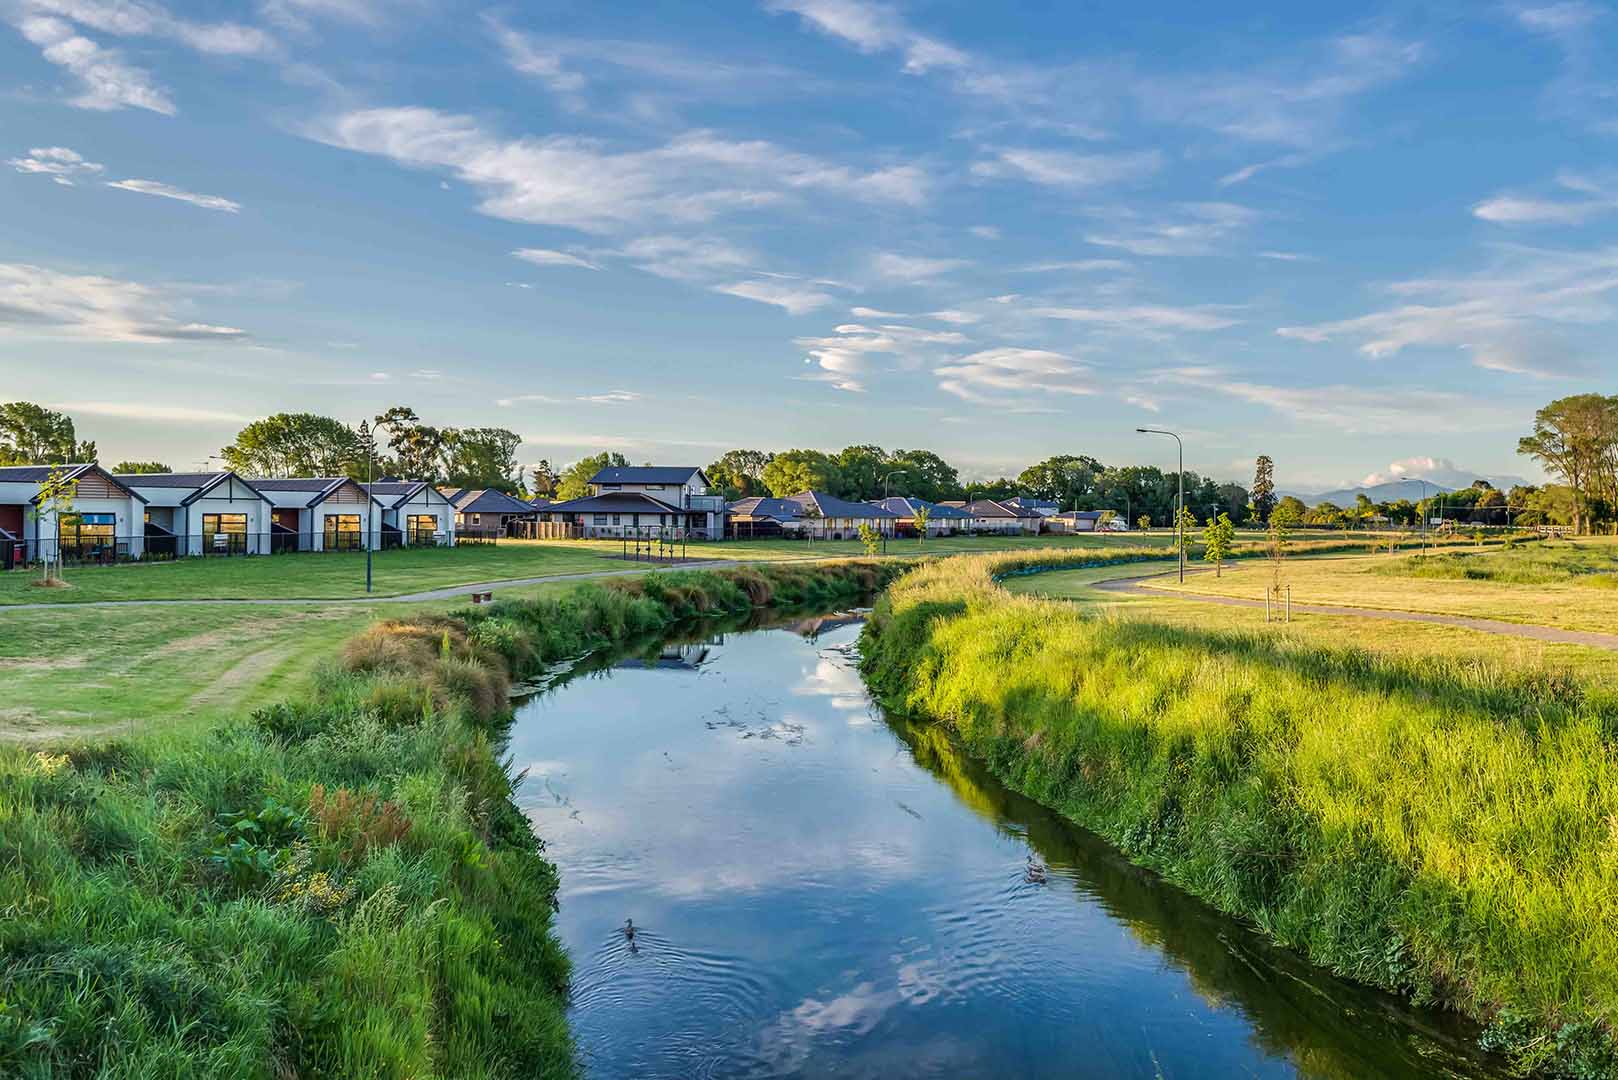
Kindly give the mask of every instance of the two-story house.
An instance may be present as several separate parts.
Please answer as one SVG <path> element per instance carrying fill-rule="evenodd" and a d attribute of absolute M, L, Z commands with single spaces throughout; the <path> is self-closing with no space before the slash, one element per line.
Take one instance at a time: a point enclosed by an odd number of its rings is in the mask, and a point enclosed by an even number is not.
<path fill-rule="evenodd" d="M 603 468 L 590 479 L 590 496 L 546 505 L 540 511 L 541 521 L 565 524 L 572 535 L 591 537 L 650 536 L 677 530 L 689 538 L 723 538 L 726 506 L 723 496 L 711 493 L 708 480 L 699 467 L 624 466 Z"/>

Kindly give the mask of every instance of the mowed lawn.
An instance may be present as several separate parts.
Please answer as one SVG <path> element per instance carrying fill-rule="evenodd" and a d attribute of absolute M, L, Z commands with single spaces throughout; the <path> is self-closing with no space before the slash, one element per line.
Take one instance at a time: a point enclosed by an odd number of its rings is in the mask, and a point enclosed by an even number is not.
<path fill-rule="evenodd" d="M 1537 544 L 1508 551 L 1479 552 L 1475 558 L 1501 576 L 1491 579 L 1422 576 L 1419 563 L 1408 555 L 1287 560 L 1282 583 L 1290 586 L 1294 604 L 1323 604 L 1464 616 L 1605 633 L 1618 633 L 1618 588 L 1610 587 L 1614 580 L 1584 571 L 1557 580 L 1544 572 L 1548 549 Z M 1230 596 L 1262 601 L 1272 577 L 1265 560 L 1249 560 L 1225 569 L 1222 578 L 1206 572 L 1189 578 L 1183 586 L 1160 577 L 1151 583 L 1154 588 L 1198 594 Z M 1609 537 L 1562 546 L 1570 554 L 1617 550 Z M 1513 580 L 1499 569 L 1514 562 L 1535 568 L 1528 581 Z M 1426 559 L 1465 560 L 1468 556 L 1458 552 Z"/>
<path fill-rule="evenodd" d="M 47 589 L 37 586 L 38 572 L 21 570 L 0 574 L 0 606 L 35 603 L 79 603 L 95 601 L 186 599 L 355 599 L 365 597 L 365 553 L 307 553 L 270 556 L 184 559 L 172 562 L 136 563 L 104 567 L 68 567 L 64 574 L 70 588 Z M 394 596 L 462 585 L 565 574 L 608 573 L 646 566 L 623 561 L 623 545 L 615 541 L 503 541 L 496 545 L 466 545 L 454 548 L 402 549 L 373 553 L 373 596 Z M 1169 533 L 1115 536 L 940 538 L 921 544 L 914 540 L 889 541 L 888 555 L 939 555 L 1019 548 L 1128 546 L 1173 543 Z M 826 559 L 860 556 L 865 552 L 859 541 L 741 541 L 689 543 L 685 550 L 689 561 Z"/>

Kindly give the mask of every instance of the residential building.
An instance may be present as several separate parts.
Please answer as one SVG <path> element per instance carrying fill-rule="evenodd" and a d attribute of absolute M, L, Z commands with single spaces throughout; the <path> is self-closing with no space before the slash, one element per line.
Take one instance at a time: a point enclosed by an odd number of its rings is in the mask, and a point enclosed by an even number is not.
<path fill-rule="evenodd" d="M 690 537 L 721 538 L 724 533 L 726 506 L 723 496 L 712 492 L 708 479 L 699 467 L 623 466 L 603 468 L 588 481 L 593 496 L 604 496 L 620 493 L 636 493 L 646 495 L 674 508 L 685 517 L 680 523 Z"/>
<path fill-rule="evenodd" d="M 440 491 L 427 482 L 387 480 L 364 485 L 382 507 L 379 541 L 384 549 L 396 546 L 454 546 L 456 530 L 456 508 Z"/>
<path fill-rule="evenodd" d="M 362 484 L 345 477 L 318 478 L 268 478 L 251 480 L 251 485 L 271 502 L 270 527 L 272 551 L 303 551 L 364 550 L 368 545 L 379 548 L 383 505 L 380 500 L 369 495 Z"/>
<path fill-rule="evenodd" d="M 116 479 L 143 500 L 143 534 L 145 558 L 197 555 L 265 554 L 277 550 L 273 530 L 274 502 L 250 482 L 230 470 L 198 473 L 117 474 Z"/>
<path fill-rule="evenodd" d="M 893 536 L 898 516 L 886 508 L 869 503 L 848 501 L 821 492 L 808 491 L 784 498 L 748 498 L 729 504 L 730 536 L 743 537 L 778 535 L 795 538 L 824 539 L 855 539 L 862 524 L 886 536 Z"/>
<path fill-rule="evenodd" d="M 1027 506 L 1007 500 L 978 499 L 967 502 L 946 502 L 940 505 L 955 507 L 967 513 L 972 518 L 971 531 L 978 533 L 1011 534 L 1039 534 L 1043 516 Z"/>
<path fill-rule="evenodd" d="M 723 538 L 726 509 L 723 497 L 711 493 L 708 482 L 700 467 L 626 466 L 600 469 L 589 481 L 590 495 L 576 499 L 550 503 L 540 509 L 540 536 L 603 538 L 675 536 L 698 539 Z"/>
<path fill-rule="evenodd" d="M 58 466 L 40 465 L 0 467 L 0 530 L 23 547 L 22 561 L 34 561 L 46 557 L 107 561 L 140 557 L 144 549 L 143 522 L 145 499 L 94 462 Z M 60 521 L 41 506 L 41 488 L 57 469 L 64 478 L 78 482 L 71 515 Z"/>
<path fill-rule="evenodd" d="M 1013 496 L 1008 498 L 997 501 L 1011 509 L 1029 511 L 1042 517 L 1048 517 L 1059 512 L 1060 506 L 1057 501 L 1048 499 L 1026 496 Z"/>
<path fill-rule="evenodd" d="M 1115 510 L 1094 510 L 1090 511 L 1071 511 L 1052 514 L 1043 519 L 1047 531 L 1055 533 L 1075 533 L 1105 531 L 1124 531 L 1111 526 L 1119 519 Z"/>
<path fill-rule="evenodd" d="M 968 531 L 971 526 L 972 516 L 964 510 L 957 507 L 911 497 L 893 496 L 879 500 L 872 500 L 873 504 L 895 515 L 894 534 L 901 536 L 914 536 L 918 534 L 916 523 L 918 509 L 927 510 L 926 536 L 946 536 Z"/>
<path fill-rule="evenodd" d="M 536 511 L 532 505 L 503 492 L 493 489 L 440 488 L 440 492 L 455 509 L 454 527 L 457 538 L 469 540 L 497 539 L 511 535 L 513 523 L 534 519 Z"/>

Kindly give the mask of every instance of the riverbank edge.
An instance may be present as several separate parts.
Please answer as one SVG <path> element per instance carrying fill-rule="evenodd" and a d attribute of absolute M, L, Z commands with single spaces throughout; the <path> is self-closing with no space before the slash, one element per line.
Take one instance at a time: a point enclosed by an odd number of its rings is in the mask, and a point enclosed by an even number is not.
<path fill-rule="evenodd" d="M 553 930 L 559 878 L 514 796 L 521 779 L 503 758 L 513 685 L 567 662 L 700 616 L 856 600 L 882 587 L 907 564 L 851 560 L 657 573 L 585 584 L 562 595 L 377 622 L 349 640 L 304 694 L 198 736 L 143 738 L 37 750 L 0 748 L 0 1074 L 9 1075 L 456 1076 L 569 1077 L 580 1071 L 565 1016 L 570 963 Z"/>
<path fill-rule="evenodd" d="M 1190 697 L 1197 664 L 1232 646 L 1276 665 L 1263 673 L 1280 678 L 1289 664 L 1313 686 L 1348 685 L 1363 672 L 1369 694 L 1403 704 L 1386 683 L 1397 667 L 1347 649 L 1299 660 L 1254 635 L 1155 628 L 1141 633 L 1126 621 L 1076 612 L 1070 604 L 1010 594 L 997 585 L 1003 577 L 1099 564 L 1021 553 L 971 557 L 918 567 L 897 580 L 880 598 L 862 636 L 862 670 L 872 694 L 888 709 L 944 728 L 1005 784 L 1107 839 L 1129 858 L 1330 971 L 1375 987 L 1458 1011 L 1483 1025 L 1481 1049 L 1504 1056 L 1515 1074 L 1570 1078 L 1618 1077 L 1618 1057 L 1605 1013 L 1588 1002 L 1510 993 L 1509 945 L 1522 945 L 1525 957 L 1541 942 L 1495 942 L 1494 950 L 1468 949 L 1469 937 L 1488 938 L 1513 929 L 1476 925 L 1479 897 L 1451 887 L 1362 831 L 1328 829 L 1304 810 L 1275 763 L 1285 732 L 1247 716 L 1225 733 L 1199 729 L 1201 717 L 1176 715 L 1176 697 Z M 1545 728 L 1611 723 L 1612 700 L 1586 701 L 1555 680 L 1527 678 L 1497 693 L 1459 682 L 1463 707 L 1499 698 L 1497 710 L 1478 713 L 1485 728 L 1518 708 Z M 1252 688 L 1226 682 L 1210 700 L 1249 705 Z M 1169 678 L 1134 693 L 1158 665 L 1175 667 Z M 1430 694 L 1444 682 L 1436 675 L 1422 690 Z M 1563 957 L 1584 959 L 1574 944 Z M 1599 922 L 1582 929 L 1601 935 Z"/>

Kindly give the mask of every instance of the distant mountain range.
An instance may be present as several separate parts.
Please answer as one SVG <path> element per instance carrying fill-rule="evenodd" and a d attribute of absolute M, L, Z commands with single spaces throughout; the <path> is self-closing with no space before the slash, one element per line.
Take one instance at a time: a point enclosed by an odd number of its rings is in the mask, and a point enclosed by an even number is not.
<path fill-rule="evenodd" d="M 1317 493 L 1309 493 L 1298 491 L 1279 491 L 1280 496 L 1293 495 L 1310 507 L 1327 501 L 1341 507 L 1352 507 L 1356 502 L 1356 496 L 1363 492 L 1373 503 L 1392 502 L 1402 499 L 1419 500 L 1423 491 L 1422 484 L 1415 482 L 1394 481 L 1365 487 L 1346 488 Z M 1428 482 L 1426 489 L 1428 494 L 1456 490 L 1446 486 Z"/>

